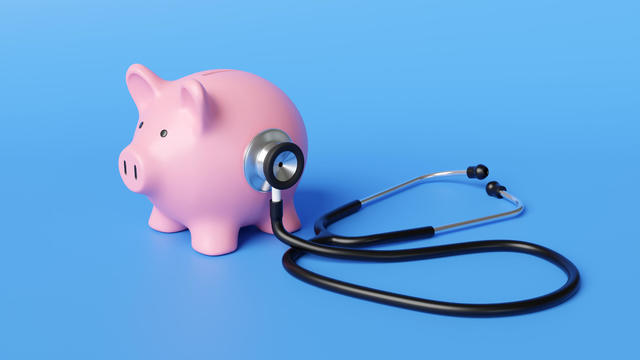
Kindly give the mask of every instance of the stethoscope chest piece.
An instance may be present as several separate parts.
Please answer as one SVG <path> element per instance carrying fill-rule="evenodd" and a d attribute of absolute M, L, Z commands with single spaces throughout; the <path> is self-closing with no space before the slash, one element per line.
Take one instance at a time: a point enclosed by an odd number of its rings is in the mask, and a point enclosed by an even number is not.
<path fill-rule="evenodd" d="M 301 174 L 302 169 L 298 169 L 296 158 L 302 156 L 302 152 L 297 153 L 294 149 L 276 149 L 276 147 L 282 148 L 287 144 L 291 144 L 291 138 L 284 131 L 277 129 L 269 129 L 260 133 L 253 138 L 247 147 L 244 154 L 244 175 L 251 187 L 261 192 L 266 192 L 270 190 L 271 186 L 270 182 L 277 183 L 290 183 L 297 171 Z M 298 176 L 294 183 L 300 178 Z"/>

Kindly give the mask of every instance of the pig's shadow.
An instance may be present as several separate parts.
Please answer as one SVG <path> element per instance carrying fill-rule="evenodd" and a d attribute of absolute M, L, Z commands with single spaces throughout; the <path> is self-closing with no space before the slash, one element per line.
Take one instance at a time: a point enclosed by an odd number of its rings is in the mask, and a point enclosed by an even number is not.
<path fill-rule="evenodd" d="M 298 215 L 302 224 L 302 229 L 298 231 L 307 231 L 319 217 L 336 207 L 342 204 L 337 191 L 330 191 L 329 189 L 309 188 L 297 190 L 295 197 L 295 204 Z M 256 244 L 250 239 L 254 239 L 260 234 L 265 234 L 254 226 L 247 226 L 240 229 L 238 249 Z"/>

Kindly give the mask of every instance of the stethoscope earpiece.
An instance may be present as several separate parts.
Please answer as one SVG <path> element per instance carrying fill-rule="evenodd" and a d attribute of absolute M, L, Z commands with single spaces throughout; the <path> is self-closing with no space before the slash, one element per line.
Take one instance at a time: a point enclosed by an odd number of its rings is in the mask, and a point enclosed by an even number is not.
<path fill-rule="evenodd" d="M 499 198 L 503 198 L 501 192 L 507 190 L 505 186 L 502 186 L 499 182 L 495 181 L 492 181 L 486 184 L 486 191 L 488 195 L 494 197 Z"/>
<path fill-rule="evenodd" d="M 467 177 L 470 178 L 476 178 L 480 180 L 485 179 L 489 174 L 489 169 L 485 166 L 486 165 L 480 164 L 476 166 L 469 166 L 466 171 Z"/>

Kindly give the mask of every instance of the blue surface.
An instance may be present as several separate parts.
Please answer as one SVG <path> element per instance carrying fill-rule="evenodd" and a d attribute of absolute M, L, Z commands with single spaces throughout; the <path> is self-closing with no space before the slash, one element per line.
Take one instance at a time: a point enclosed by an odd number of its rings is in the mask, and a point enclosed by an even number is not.
<path fill-rule="evenodd" d="M 640 100 L 640 4 L 636 1 L 548 1 L 369 2 L 180 2 L 160 3 L 13 2 L 3 5 L 0 21 L 2 130 L 0 134 L 2 246 L 0 252 L 0 358 L 344 358 L 446 357 L 457 358 L 629 358 L 637 355 L 640 240 L 638 236 Z M 478 239 L 511 238 L 539 242 L 573 259 L 583 274 L 583 286 L 577 296 L 561 306 L 540 313 L 496 319 L 470 319 L 424 314 L 349 298 L 306 285 L 286 274 L 279 261 L 286 246 L 253 228 L 242 229 L 239 251 L 215 259 L 192 251 L 188 232 L 164 235 L 146 227 L 150 204 L 145 198 L 127 191 L 119 178 L 115 159 L 133 134 L 138 114 L 124 83 L 124 70 L 137 61 L 168 80 L 211 68 L 236 68 L 259 74 L 280 86 L 297 104 L 306 121 L 310 142 L 309 164 L 296 198 L 303 225 L 302 235 L 310 236 L 313 222 L 323 211 L 423 173 L 486 163 L 497 178 L 528 205 L 527 213 L 514 220 L 401 246 L 439 244 Z M 514 254 L 483 254 L 399 264 L 368 264 L 304 257 L 304 266 L 348 280 L 431 298 L 460 301 L 503 301 L 538 295 L 560 286 L 565 275 L 540 259 Z M 336 225 L 334 229 L 353 234 L 454 221 L 509 207 L 505 203 L 486 197 L 480 187 L 456 184 L 437 184 L 414 189 Z"/>

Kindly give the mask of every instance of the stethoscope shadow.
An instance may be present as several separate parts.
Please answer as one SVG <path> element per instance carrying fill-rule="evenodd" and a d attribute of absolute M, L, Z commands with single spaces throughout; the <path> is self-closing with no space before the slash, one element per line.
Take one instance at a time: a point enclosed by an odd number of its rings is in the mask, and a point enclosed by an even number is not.
<path fill-rule="evenodd" d="M 295 201 L 303 206 L 297 206 L 303 227 L 308 224 L 312 224 L 321 216 L 332 210 L 338 204 L 339 207 L 342 203 L 338 196 L 328 197 L 328 193 L 320 190 L 313 190 L 301 196 L 301 201 Z M 384 206 L 383 202 L 388 198 L 408 191 L 412 191 L 421 185 L 440 183 L 469 186 L 482 189 L 486 186 L 485 182 L 469 182 L 467 178 L 463 177 L 442 179 L 438 178 L 421 181 L 408 185 L 391 193 L 391 194 L 382 196 L 371 201 L 366 205 L 375 206 Z M 497 223 L 508 219 L 502 218 L 497 218 L 493 220 L 487 220 L 480 223 L 472 224 L 447 230 L 437 235 L 446 235 L 471 230 L 475 228 L 490 224 Z M 410 243 L 423 242 L 429 239 L 395 239 L 392 241 L 394 246 L 403 247 Z M 380 243 L 372 244 L 367 248 L 386 248 L 390 245 L 387 241 Z M 428 243 L 423 243 L 419 246 L 429 246 Z M 304 206 L 304 204 L 313 204 L 313 206 Z M 300 213 L 304 211 L 304 216 Z M 313 236 L 308 237 L 310 240 Z M 452 218 L 452 222 L 456 220 Z"/>
<path fill-rule="evenodd" d="M 367 194 L 357 194 L 345 197 L 344 191 L 336 191 L 335 187 L 332 191 L 325 188 L 299 188 L 295 195 L 295 201 L 296 209 L 302 225 L 299 234 L 304 237 L 310 239 L 315 235 L 313 232 L 313 225 L 317 219 L 335 208 L 344 204 L 351 200 L 364 198 Z M 441 183 L 469 186 L 477 188 L 484 188 L 485 182 L 470 182 L 464 177 L 458 178 L 436 179 L 431 179 L 427 181 L 419 182 L 409 185 L 389 195 L 384 196 L 372 201 L 367 205 L 376 206 L 384 206 L 385 199 L 409 191 L 415 191 L 422 185 Z M 257 244 L 251 240 L 264 234 L 254 226 L 248 226 L 241 229 L 239 235 L 239 249 Z M 451 234 L 472 229 L 478 227 L 491 223 L 496 223 L 502 221 L 501 218 L 496 220 L 449 230 L 442 235 Z M 421 241 L 425 241 L 425 239 L 415 239 L 413 240 L 395 240 L 393 243 L 400 246 Z M 381 243 L 379 244 L 373 244 L 369 247 L 373 249 L 380 247 L 388 247 L 388 243 Z M 425 244 L 422 246 L 429 246 Z"/>
<path fill-rule="evenodd" d="M 295 203 L 297 212 L 301 222 L 303 231 L 315 223 L 316 219 L 335 208 L 353 199 L 345 198 L 344 195 L 339 195 L 342 191 L 331 191 L 318 188 L 305 188 L 303 189 L 299 189 L 295 196 Z"/>
<path fill-rule="evenodd" d="M 313 235 L 313 225 L 317 218 L 348 200 L 339 195 L 340 191 L 331 191 L 320 188 L 302 188 L 297 190 L 295 197 L 295 204 L 298 215 L 302 225 L 301 229 L 297 231 L 301 236 L 311 238 Z M 240 229 L 238 241 L 238 250 L 245 248 L 255 246 L 261 246 L 254 239 L 265 236 L 274 236 L 263 233 L 255 226 L 247 226 Z"/>

